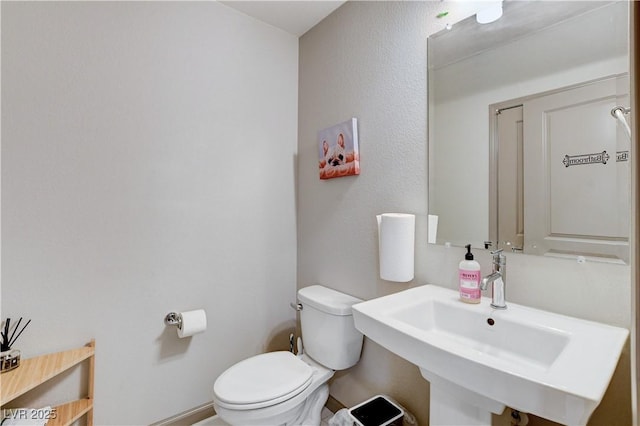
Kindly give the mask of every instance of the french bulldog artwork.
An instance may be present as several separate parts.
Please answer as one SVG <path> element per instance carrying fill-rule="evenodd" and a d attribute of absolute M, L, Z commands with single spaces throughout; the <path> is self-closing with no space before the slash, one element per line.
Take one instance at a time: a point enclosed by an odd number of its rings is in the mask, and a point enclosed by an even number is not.
<path fill-rule="evenodd" d="M 357 118 L 351 119 L 318 132 L 319 162 L 319 173 L 320 179 L 328 179 L 346 176 L 357 175 L 360 173 L 357 131 Z"/>

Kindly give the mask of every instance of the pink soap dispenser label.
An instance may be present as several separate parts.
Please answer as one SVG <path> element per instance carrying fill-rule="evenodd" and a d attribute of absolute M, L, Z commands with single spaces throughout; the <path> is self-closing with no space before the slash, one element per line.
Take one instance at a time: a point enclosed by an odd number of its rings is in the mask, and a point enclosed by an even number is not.
<path fill-rule="evenodd" d="M 475 271 L 459 270 L 460 296 L 462 300 L 469 301 L 480 301 L 481 295 L 480 285 L 479 284 L 481 279 L 480 275 L 480 271 Z"/>

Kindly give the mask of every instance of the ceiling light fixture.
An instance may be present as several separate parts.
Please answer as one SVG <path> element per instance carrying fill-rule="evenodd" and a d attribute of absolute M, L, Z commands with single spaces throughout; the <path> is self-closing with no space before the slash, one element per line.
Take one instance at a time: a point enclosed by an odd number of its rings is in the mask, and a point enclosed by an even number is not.
<path fill-rule="evenodd" d="M 501 17 L 503 13 L 503 9 L 502 0 L 492 1 L 486 2 L 487 6 L 476 13 L 476 21 L 481 24 L 485 24 L 493 22 L 497 20 Z"/>

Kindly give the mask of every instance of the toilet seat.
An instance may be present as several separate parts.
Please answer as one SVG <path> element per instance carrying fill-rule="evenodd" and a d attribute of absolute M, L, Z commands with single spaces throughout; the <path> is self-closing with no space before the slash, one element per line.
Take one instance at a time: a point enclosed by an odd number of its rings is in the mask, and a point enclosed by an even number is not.
<path fill-rule="evenodd" d="M 312 383 L 313 368 L 290 352 L 284 351 L 277 351 L 258 355 L 244 360 L 231 367 L 219 376 L 214 385 L 214 397 L 218 405 L 236 410 L 249 410 L 266 407 L 285 401 L 300 393 Z"/>

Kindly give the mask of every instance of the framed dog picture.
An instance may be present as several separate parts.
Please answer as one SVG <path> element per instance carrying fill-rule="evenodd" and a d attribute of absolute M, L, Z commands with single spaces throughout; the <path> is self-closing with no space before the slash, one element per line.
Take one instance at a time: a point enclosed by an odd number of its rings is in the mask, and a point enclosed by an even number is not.
<path fill-rule="evenodd" d="M 319 175 L 320 179 L 328 179 L 361 174 L 360 173 L 358 143 L 357 122 L 356 117 L 318 132 L 319 166 Z"/>

